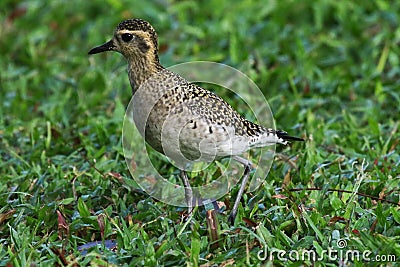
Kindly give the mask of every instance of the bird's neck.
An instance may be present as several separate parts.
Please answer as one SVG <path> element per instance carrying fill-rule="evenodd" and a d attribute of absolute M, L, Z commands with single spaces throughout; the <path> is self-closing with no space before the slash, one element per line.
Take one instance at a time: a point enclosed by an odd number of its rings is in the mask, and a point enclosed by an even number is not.
<path fill-rule="evenodd" d="M 152 56 L 142 57 L 133 57 L 128 59 L 128 73 L 130 82 L 132 89 L 133 95 L 142 84 L 152 76 L 156 74 L 163 69 L 156 54 Z"/>

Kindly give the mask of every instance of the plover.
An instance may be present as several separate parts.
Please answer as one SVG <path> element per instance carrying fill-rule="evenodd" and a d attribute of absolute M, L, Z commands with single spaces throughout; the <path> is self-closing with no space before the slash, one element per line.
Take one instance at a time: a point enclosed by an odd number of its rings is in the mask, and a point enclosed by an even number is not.
<path fill-rule="evenodd" d="M 137 94 L 135 103 L 137 112 L 135 122 L 148 144 L 159 152 L 164 154 L 183 165 L 193 160 L 211 161 L 229 156 L 243 164 L 245 168 L 240 188 L 230 215 L 229 220 L 233 224 L 240 200 L 246 186 L 252 166 L 250 161 L 239 156 L 251 148 L 262 147 L 277 144 L 285 145 L 290 141 L 304 141 L 300 138 L 289 136 L 287 132 L 264 127 L 254 123 L 244 118 L 219 96 L 189 81 L 175 73 L 166 69 L 160 64 L 158 54 L 158 39 L 156 31 L 148 22 L 141 19 L 129 19 L 120 23 L 116 28 L 112 39 L 104 44 L 90 50 L 88 54 L 95 54 L 108 51 L 120 52 L 126 59 L 128 63 L 128 74 L 133 94 Z M 190 210 L 193 203 L 192 191 L 185 170 L 182 170 L 180 175 L 184 184 L 186 200 Z"/>

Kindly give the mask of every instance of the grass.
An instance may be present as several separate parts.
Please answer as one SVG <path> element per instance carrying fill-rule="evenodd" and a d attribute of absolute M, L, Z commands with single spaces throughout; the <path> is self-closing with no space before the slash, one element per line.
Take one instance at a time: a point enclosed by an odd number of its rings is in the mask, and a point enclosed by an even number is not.
<path fill-rule="evenodd" d="M 347 242 L 342 252 L 351 251 L 368 252 L 371 259 L 379 255 L 383 261 L 350 260 L 355 266 L 396 265 L 400 259 L 400 178 L 399 131 L 400 97 L 400 3 L 380 0 L 359 2 L 326 0 L 316 1 L 224 1 L 142 1 L 134 4 L 130 1 L 51 1 L 47 3 L 35 0 L 18 3 L 3 0 L 0 5 L 0 156 L 0 266 L 85 266 L 181 266 L 243 265 L 258 266 L 298 266 L 302 265 L 333 266 L 344 264 L 341 260 L 324 258 L 316 262 L 291 260 L 288 256 L 311 251 L 322 257 L 325 249 L 338 249 L 338 240 Z M 122 20 L 131 17 L 144 18 L 152 23 L 159 33 L 161 60 L 165 66 L 196 60 L 216 61 L 235 67 L 250 77 L 262 90 L 268 100 L 278 127 L 308 139 L 304 144 L 295 143 L 287 147 L 278 147 L 278 155 L 264 184 L 254 192 L 245 194 L 234 227 L 227 224 L 228 205 L 224 214 L 219 214 L 220 240 L 217 249 L 209 241 L 204 208 L 198 208 L 191 225 L 181 219 L 184 209 L 166 205 L 142 193 L 131 177 L 125 163 L 121 141 L 123 115 L 131 97 L 125 63 L 121 56 L 109 54 L 94 58 L 86 55 L 89 49 L 109 39 L 115 26 Z M 81 251 L 82 246 L 105 240 L 117 243 L 116 250 L 105 249 L 104 244 Z M 286 251 L 286 261 L 275 252 L 273 259 L 256 256 L 273 249 Z M 237 187 L 222 200 L 231 205 L 237 192 Z M 284 158 L 289 158 L 298 168 L 294 168 Z M 165 172 L 174 173 L 168 164 Z"/>

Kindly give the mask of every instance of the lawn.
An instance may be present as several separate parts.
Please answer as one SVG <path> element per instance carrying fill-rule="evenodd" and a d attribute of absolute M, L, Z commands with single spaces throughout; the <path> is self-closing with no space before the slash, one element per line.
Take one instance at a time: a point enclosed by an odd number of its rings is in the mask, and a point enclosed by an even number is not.
<path fill-rule="evenodd" d="M 142 1 L 113 0 L 105 1 L 6 1 L 0 4 L 0 266 L 244 266 L 348 266 L 398 266 L 400 258 L 400 1 L 339 1 L 331 0 L 309 1 L 174 1 L 170 0 Z M 132 96 L 124 58 L 116 54 L 86 55 L 90 49 L 111 39 L 116 24 L 127 18 L 141 18 L 150 22 L 158 32 L 161 63 L 166 66 L 195 61 L 210 61 L 226 64 L 243 72 L 259 87 L 270 105 L 277 127 L 307 140 L 276 147 L 275 159 L 267 177 L 255 191 L 245 193 L 234 226 L 229 225 L 227 219 L 238 191 L 238 186 L 217 201 L 222 207 L 217 215 L 219 234 L 217 242 L 211 240 L 204 207 L 199 207 L 188 221 L 184 208 L 171 206 L 152 198 L 142 190 L 131 176 L 125 161 L 122 143 L 122 133 L 125 110 Z M 228 93 L 217 92 L 245 116 L 247 107 Z M 166 162 L 157 166 L 178 183 L 178 170 Z M 192 182 L 202 184 L 199 176 L 191 175 Z"/>

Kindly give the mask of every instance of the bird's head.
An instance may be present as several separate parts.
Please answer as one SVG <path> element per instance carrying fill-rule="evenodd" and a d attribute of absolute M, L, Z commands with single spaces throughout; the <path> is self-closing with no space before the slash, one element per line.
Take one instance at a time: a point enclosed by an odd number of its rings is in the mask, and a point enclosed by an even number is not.
<path fill-rule="evenodd" d="M 145 59 L 158 62 L 157 34 L 151 24 L 146 21 L 139 19 L 129 19 L 120 23 L 115 30 L 113 38 L 109 41 L 90 50 L 88 54 L 95 54 L 108 51 L 115 51 L 120 53 L 129 60 L 141 60 Z"/>

